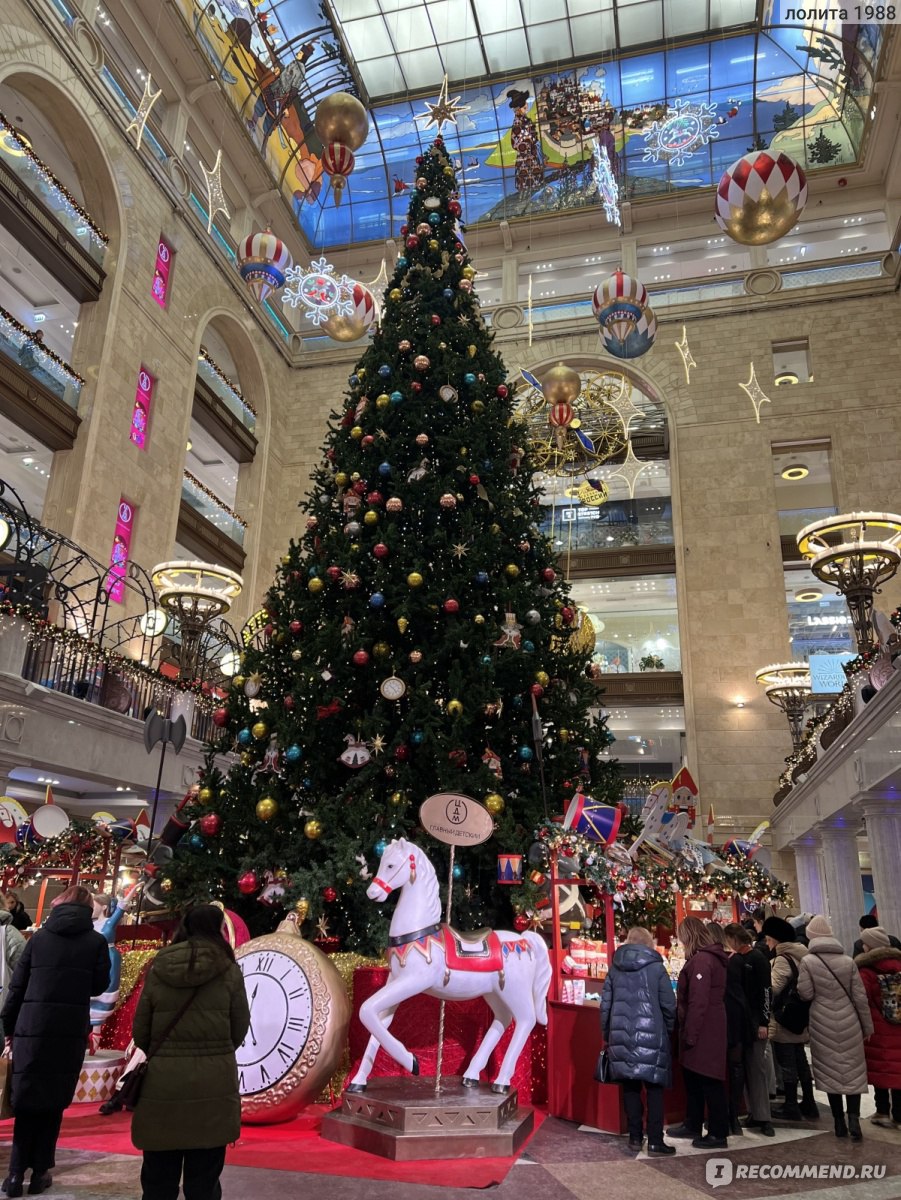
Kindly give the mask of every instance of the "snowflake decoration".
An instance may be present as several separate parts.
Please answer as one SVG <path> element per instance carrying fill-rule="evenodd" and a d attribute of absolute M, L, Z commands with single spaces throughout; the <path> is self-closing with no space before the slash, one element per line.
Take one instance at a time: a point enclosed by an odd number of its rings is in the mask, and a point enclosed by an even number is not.
<path fill-rule="evenodd" d="M 621 214 L 619 206 L 619 191 L 611 162 L 606 148 L 596 141 L 595 146 L 593 176 L 598 198 L 603 205 L 605 216 L 609 224 L 621 225 Z"/>
<path fill-rule="evenodd" d="M 337 276 L 332 265 L 324 256 L 310 264 L 309 268 L 296 266 L 289 269 L 285 275 L 287 285 L 282 294 L 282 300 L 293 308 L 303 305 L 307 308 L 306 316 L 317 328 L 333 316 L 351 316 L 354 309 L 353 292 L 354 282 L 345 274 Z"/>
<path fill-rule="evenodd" d="M 662 159 L 675 166 L 680 166 L 697 151 L 719 136 L 716 114 L 716 103 L 701 102 L 696 104 L 683 100 L 677 100 L 674 107 L 668 110 L 666 117 L 663 121 L 654 121 L 645 135 L 645 149 L 643 161 L 658 162 Z"/>

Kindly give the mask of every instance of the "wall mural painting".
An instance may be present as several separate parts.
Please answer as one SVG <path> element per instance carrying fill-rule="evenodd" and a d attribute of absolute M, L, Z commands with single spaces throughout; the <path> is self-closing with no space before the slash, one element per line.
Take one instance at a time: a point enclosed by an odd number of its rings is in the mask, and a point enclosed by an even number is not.
<path fill-rule="evenodd" d="M 724 171 L 742 154 L 769 147 L 787 153 L 809 171 L 858 161 L 874 86 L 883 30 L 877 25 L 844 25 L 828 20 L 814 26 L 772 26 L 763 31 L 671 48 L 562 71 L 459 90 L 469 111 L 443 133 L 456 162 L 468 225 L 603 204 L 611 215 L 611 174 L 620 202 L 715 185 Z M 322 179 L 321 146 L 312 124 L 317 102 L 335 90 L 356 91 L 333 29 L 314 0 L 272 0 L 264 6 L 239 0 L 212 0 L 201 8 L 192 0 L 179 0 L 200 44 L 314 248 L 397 236 L 416 175 L 415 160 L 431 140 L 414 118 L 422 100 L 389 103 L 372 108 L 370 137 L 360 151 L 341 206 L 335 207 Z"/>

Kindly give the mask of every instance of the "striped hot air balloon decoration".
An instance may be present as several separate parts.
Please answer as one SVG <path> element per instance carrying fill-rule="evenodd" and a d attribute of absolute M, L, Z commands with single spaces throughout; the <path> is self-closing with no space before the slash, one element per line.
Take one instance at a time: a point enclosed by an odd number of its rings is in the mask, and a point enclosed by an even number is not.
<path fill-rule="evenodd" d="M 270 295 L 284 286 L 287 272 L 293 265 L 293 258 L 283 242 L 268 228 L 264 231 L 250 235 L 241 246 L 237 261 L 239 273 L 253 295 L 261 304 Z"/>
<path fill-rule="evenodd" d="M 345 144 L 334 142 L 326 146 L 322 155 L 321 162 L 323 169 L 330 177 L 335 204 L 340 204 L 347 178 L 353 170 L 355 163 L 355 156 Z"/>

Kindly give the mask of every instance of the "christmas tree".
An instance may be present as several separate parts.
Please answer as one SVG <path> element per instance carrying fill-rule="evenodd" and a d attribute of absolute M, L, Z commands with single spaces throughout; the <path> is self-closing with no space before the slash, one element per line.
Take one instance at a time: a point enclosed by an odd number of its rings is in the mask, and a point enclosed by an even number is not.
<path fill-rule="evenodd" d="M 247 650 L 224 707 L 214 715 L 222 736 L 211 749 L 197 804 L 186 811 L 198 823 L 167 868 L 165 886 L 175 901 L 216 895 L 243 914 L 255 931 L 274 925 L 283 907 L 300 904 L 320 931 L 352 950 L 379 951 L 384 945 L 384 914 L 364 894 L 384 843 L 397 835 L 429 840 L 417 824 L 418 805 L 436 791 L 458 791 L 483 801 L 496 820 L 493 839 L 460 855 L 453 914 L 459 926 L 511 923 L 510 887 L 496 887 L 498 853 L 527 852 L 538 822 L 561 811 L 579 787 L 610 803 L 618 798 L 615 768 L 598 754 L 611 740 L 586 673 L 587 655 L 568 646 L 578 620 L 550 542 L 538 533 L 539 501 L 502 363 L 478 308 L 454 172 L 441 137 L 420 160 L 404 238 L 378 330 L 350 377 L 344 410 L 333 414 L 310 496 L 303 504 L 305 533 L 287 549 L 264 603 L 268 619 L 262 645 Z M 215 768 L 216 754 L 234 750 L 239 757 L 224 775 Z M 439 872 L 447 870 L 444 846 L 427 846 Z M 538 748 L 533 739 L 533 710 L 541 718 Z"/>

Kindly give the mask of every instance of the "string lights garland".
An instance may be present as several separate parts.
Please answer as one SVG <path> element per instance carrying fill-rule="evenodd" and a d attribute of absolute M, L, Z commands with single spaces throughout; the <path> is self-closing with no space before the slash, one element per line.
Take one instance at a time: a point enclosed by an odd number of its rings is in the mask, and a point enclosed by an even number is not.
<path fill-rule="evenodd" d="M 33 644 L 52 644 L 75 650 L 102 662 L 113 674 L 134 682 L 149 681 L 153 686 L 158 698 L 171 698 L 184 693 L 189 693 L 196 697 L 198 708 L 205 713 L 211 712 L 217 700 L 211 692 L 209 684 L 195 680 L 169 679 L 139 662 L 108 649 L 73 629 L 58 626 L 42 617 L 28 605 L 18 604 L 3 599 L 0 603 L 0 618 L 14 618 L 27 622 L 28 628 L 24 633 L 24 639 Z"/>
<path fill-rule="evenodd" d="M 65 830 L 57 836 L 44 839 L 32 845 L 21 846 L 6 843 L 0 846 L 0 875 L 13 869 L 19 879 L 23 878 L 28 869 L 42 868 L 48 871 L 73 869 L 76 865 L 81 875 L 95 875 L 102 872 L 107 864 L 110 836 L 103 834 L 93 822 L 73 819 Z"/>
<path fill-rule="evenodd" d="M 18 321 L 7 311 L 0 306 L 0 335 L 13 344 L 17 349 L 21 349 L 26 343 L 30 343 L 36 366 L 40 366 L 64 384 L 71 384 L 76 390 L 80 390 L 86 381 L 73 370 L 71 366 L 47 347 L 39 337 Z"/>
<path fill-rule="evenodd" d="M 247 528 L 247 522 L 190 472 L 185 469 L 184 476 L 190 487 L 201 493 L 234 520 L 243 528 Z"/>
<path fill-rule="evenodd" d="M 99 227 L 93 219 L 49 168 L 34 152 L 13 124 L 0 111 L 0 128 L 6 131 L 9 141 L 28 163 L 30 168 L 38 175 L 54 197 L 72 218 L 84 223 L 91 238 L 100 248 L 105 249 L 109 242 L 109 238 Z"/>
<path fill-rule="evenodd" d="M 208 368 L 220 384 L 222 384 L 243 408 L 256 418 L 258 416 L 257 411 L 254 407 L 244 396 L 237 384 L 227 376 L 209 354 L 205 347 L 201 346 L 198 356 L 198 362 Z"/>

